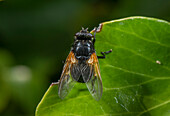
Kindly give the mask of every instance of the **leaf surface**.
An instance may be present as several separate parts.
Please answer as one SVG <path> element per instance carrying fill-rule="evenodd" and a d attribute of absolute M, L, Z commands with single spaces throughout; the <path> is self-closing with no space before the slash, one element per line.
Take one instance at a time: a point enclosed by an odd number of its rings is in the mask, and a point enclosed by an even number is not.
<path fill-rule="evenodd" d="M 67 97 L 62 101 L 58 96 L 58 85 L 50 86 L 37 107 L 36 112 L 36 116 L 45 116 L 78 115 L 86 116 L 101 115 L 131 116 L 170 116 L 170 23 L 162 20 L 158 19 L 143 17 L 131 17 L 122 19 L 105 22 L 100 24 L 101 28 L 100 32 L 96 33 L 96 37 L 95 50 L 99 56 L 101 51 L 107 51 L 111 49 L 113 50 L 111 54 L 106 55 L 106 59 L 99 59 L 102 80 L 103 84 L 103 93 L 102 97 L 100 101 L 95 101 L 90 94 L 85 84 L 77 83 Z"/>

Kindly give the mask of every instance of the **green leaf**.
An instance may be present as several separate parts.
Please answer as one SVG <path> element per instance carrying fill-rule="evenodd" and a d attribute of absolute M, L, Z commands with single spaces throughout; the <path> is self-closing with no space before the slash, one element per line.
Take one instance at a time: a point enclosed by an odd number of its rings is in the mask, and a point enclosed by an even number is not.
<path fill-rule="evenodd" d="M 95 46 L 98 56 L 101 51 L 106 51 L 111 49 L 114 51 L 107 55 L 105 59 L 99 60 L 103 85 L 103 93 L 102 97 L 100 101 L 95 101 L 88 91 L 85 84 L 77 83 L 67 97 L 62 101 L 58 96 L 58 86 L 50 86 L 41 101 L 37 107 L 36 112 L 36 116 L 45 116 L 78 115 L 90 116 L 97 115 L 102 115 L 133 116 L 170 116 L 170 23 L 162 20 L 152 18 L 140 17 L 132 17 L 128 18 L 106 22 L 99 25 L 102 27 L 100 32 L 96 34 L 96 41 Z"/>

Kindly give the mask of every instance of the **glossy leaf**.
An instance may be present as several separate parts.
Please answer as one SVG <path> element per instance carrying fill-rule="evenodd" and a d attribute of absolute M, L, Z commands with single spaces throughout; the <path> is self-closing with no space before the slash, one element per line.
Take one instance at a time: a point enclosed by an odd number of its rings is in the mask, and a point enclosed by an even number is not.
<path fill-rule="evenodd" d="M 102 115 L 133 116 L 170 116 L 170 23 L 162 20 L 152 18 L 140 17 L 131 17 L 129 18 L 121 19 L 103 23 L 100 24 L 101 30 L 100 32 L 96 34 L 96 42 L 95 46 L 98 56 L 101 51 L 106 51 L 111 49 L 114 51 L 105 57 L 107 58 L 99 60 L 103 85 L 103 94 L 101 100 L 99 101 L 94 100 L 90 94 L 85 84 L 77 83 L 76 85 L 65 99 L 61 100 L 58 96 L 58 85 L 50 86 L 42 99 L 37 107 L 36 112 L 36 116 L 45 116 L 78 115 L 90 116 L 91 115 Z"/>

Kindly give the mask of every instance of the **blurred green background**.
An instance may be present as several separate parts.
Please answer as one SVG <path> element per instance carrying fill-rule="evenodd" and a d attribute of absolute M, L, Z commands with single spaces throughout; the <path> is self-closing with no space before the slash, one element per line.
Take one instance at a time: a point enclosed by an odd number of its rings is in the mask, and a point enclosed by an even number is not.
<path fill-rule="evenodd" d="M 0 0 L 0 116 L 33 116 L 37 105 L 45 92 L 51 83 L 57 81 L 60 77 L 63 65 L 61 60 L 65 60 L 70 50 L 70 48 L 74 40 L 73 37 L 76 32 L 80 30 L 82 26 L 86 28 L 87 26 L 91 30 L 102 22 L 130 16 L 145 16 L 154 17 L 170 21 L 170 0 L 102 0 L 67 0 L 63 1 L 59 0 L 6 0 Z"/>

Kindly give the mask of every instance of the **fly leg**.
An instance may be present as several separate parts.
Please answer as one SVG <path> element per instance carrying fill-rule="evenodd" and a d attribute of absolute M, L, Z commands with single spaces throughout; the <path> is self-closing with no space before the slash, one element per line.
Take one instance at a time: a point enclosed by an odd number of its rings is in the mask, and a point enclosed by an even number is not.
<path fill-rule="evenodd" d="M 111 53 L 112 52 L 112 48 L 111 50 L 105 52 L 101 52 L 102 56 L 97 56 L 99 60 L 100 59 L 105 59 L 105 55 Z"/>

